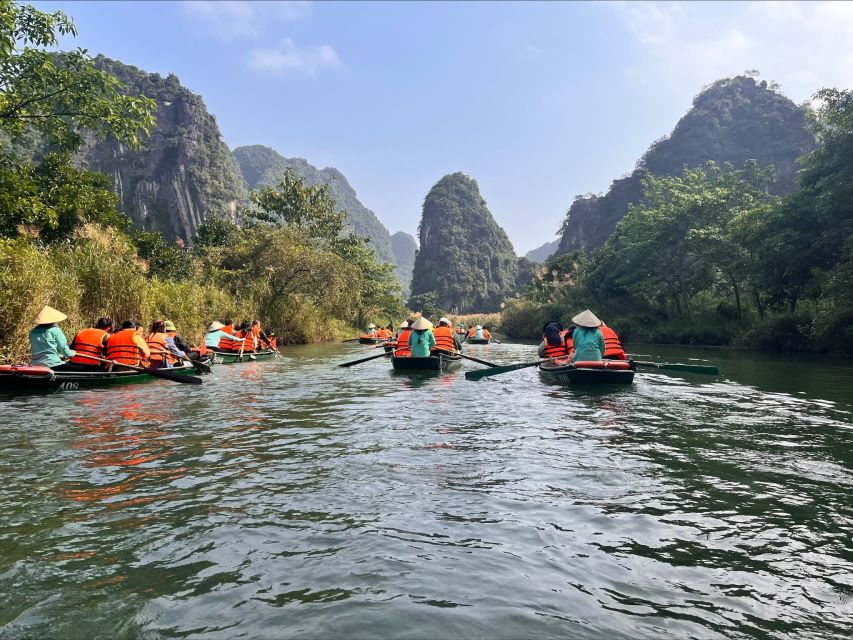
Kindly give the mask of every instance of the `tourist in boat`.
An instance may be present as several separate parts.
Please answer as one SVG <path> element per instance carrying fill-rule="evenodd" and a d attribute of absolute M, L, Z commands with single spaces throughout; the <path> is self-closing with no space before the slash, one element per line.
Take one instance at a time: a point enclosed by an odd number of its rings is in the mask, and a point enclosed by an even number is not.
<path fill-rule="evenodd" d="M 475 333 L 474 337 L 477 339 L 484 339 L 483 328 L 482 326 L 478 324 L 475 328 Z"/>
<path fill-rule="evenodd" d="M 35 327 L 29 332 L 29 337 L 32 356 L 31 361 L 32 365 L 49 367 L 54 370 L 79 370 L 78 365 L 72 364 L 63 360 L 72 358 L 76 353 L 68 346 L 66 337 L 57 324 L 67 319 L 67 315 L 49 306 L 45 305 L 34 320 Z"/>
<path fill-rule="evenodd" d="M 164 368 L 172 368 L 176 362 L 186 358 L 186 353 L 176 347 L 174 342 L 166 335 L 166 324 L 164 320 L 160 320 L 152 323 L 149 333 L 145 337 L 145 341 L 149 349 L 149 357 L 150 367 L 155 369 Z"/>
<path fill-rule="evenodd" d="M 364 335 L 376 337 L 376 328 L 375 324 L 372 323 L 368 324 L 367 329 Z"/>
<path fill-rule="evenodd" d="M 403 322 L 400 326 L 397 338 L 396 356 L 401 357 L 406 357 L 410 356 L 409 342 L 409 338 L 412 332 L 411 326 L 414 322 L 414 320 L 409 320 Z"/>
<path fill-rule="evenodd" d="M 488 326 L 484 326 L 482 330 L 483 338 L 489 340 L 491 339 L 491 335 Z"/>
<path fill-rule="evenodd" d="M 272 338 L 263 331 L 261 327 L 261 322 L 258 318 L 252 321 L 251 329 L 255 342 L 257 346 L 266 350 L 272 349 Z"/>
<path fill-rule="evenodd" d="M 468 327 L 466 337 L 468 338 L 472 338 L 476 337 L 476 333 L 477 331 L 474 325 L 468 325 Z"/>
<path fill-rule="evenodd" d="M 433 334 L 435 342 L 435 349 L 453 352 L 461 350 L 461 345 L 450 322 L 447 318 L 443 317 L 439 321 L 439 325 L 434 329 Z"/>
<path fill-rule="evenodd" d="M 571 351 L 570 340 L 568 333 L 559 322 L 550 322 L 543 325 L 543 339 L 538 348 L 538 353 L 541 358 L 556 358 L 570 355 Z"/>
<path fill-rule="evenodd" d="M 576 328 L 573 333 L 574 354 L 571 362 L 584 361 L 602 361 L 605 350 L 604 338 L 600 329 L 601 321 L 588 309 L 573 317 L 572 321 Z"/>
<path fill-rule="evenodd" d="M 405 331 L 411 331 L 410 326 L 414 320 L 404 320 L 399 326 L 397 333 L 397 340 L 399 341 L 402 333 Z"/>
<path fill-rule="evenodd" d="M 141 325 L 128 319 L 120 326 L 119 330 L 109 335 L 106 345 L 106 354 L 108 359 L 118 364 L 147 367 L 150 353 L 148 345 L 141 335 Z"/>
<path fill-rule="evenodd" d="M 170 320 L 165 320 L 165 327 L 167 342 L 171 350 L 172 345 L 176 349 L 184 353 L 188 359 L 198 359 L 198 352 L 192 350 L 191 346 L 187 342 L 177 331 L 175 324 Z"/>
<path fill-rule="evenodd" d="M 604 340 L 605 350 L 603 355 L 604 359 L 627 360 L 628 358 L 622 346 L 620 339 L 614 330 L 602 322 L 600 329 Z"/>
<path fill-rule="evenodd" d="M 431 322 L 422 316 L 415 321 L 411 327 L 412 331 L 408 338 L 408 344 L 410 353 L 410 357 L 428 357 L 432 348 L 436 346 L 436 341 L 432 331 L 433 326 Z"/>
<path fill-rule="evenodd" d="M 222 338 L 229 335 L 223 331 L 224 324 L 215 320 L 208 327 L 205 336 L 204 341 L 206 349 L 217 349 Z"/>
<path fill-rule="evenodd" d="M 235 332 L 234 321 L 230 319 L 226 319 L 220 330 L 221 332 L 221 336 L 216 348 L 218 351 L 231 352 L 235 350 L 234 348 L 236 344 L 236 349 L 238 352 L 242 341 L 235 337 Z"/>
<path fill-rule="evenodd" d="M 103 369 L 105 364 L 91 358 L 106 359 L 106 343 L 113 324 L 110 318 L 102 317 L 97 320 L 94 327 L 83 329 L 76 334 L 71 343 L 71 349 L 75 351 L 75 355 L 71 357 L 70 363 L 77 365 L 83 370 Z"/>

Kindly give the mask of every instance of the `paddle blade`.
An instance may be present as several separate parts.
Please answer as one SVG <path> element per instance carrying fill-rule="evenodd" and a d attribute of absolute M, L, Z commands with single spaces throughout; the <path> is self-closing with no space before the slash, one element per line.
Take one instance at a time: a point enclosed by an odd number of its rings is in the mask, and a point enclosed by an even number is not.
<path fill-rule="evenodd" d="M 529 367 L 537 366 L 542 361 L 537 361 L 535 362 L 518 364 L 466 372 L 464 377 L 468 380 L 477 380 L 481 378 L 500 374 Z"/>
<path fill-rule="evenodd" d="M 387 354 L 383 352 L 383 353 L 377 355 L 364 358 L 357 360 L 344 363 L 338 364 L 339 367 L 348 367 L 368 361 L 376 359 L 385 357 Z"/>

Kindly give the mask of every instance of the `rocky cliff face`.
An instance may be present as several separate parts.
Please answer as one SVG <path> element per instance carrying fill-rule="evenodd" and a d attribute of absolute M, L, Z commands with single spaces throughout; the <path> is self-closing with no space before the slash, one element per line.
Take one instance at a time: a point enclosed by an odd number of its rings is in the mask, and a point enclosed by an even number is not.
<path fill-rule="evenodd" d="M 373 212 L 360 202 L 355 191 L 341 172 L 334 168 L 319 169 L 302 158 L 285 158 L 272 148 L 261 145 L 250 145 L 233 149 L 233 154 L 237 161 L 244 177 L 250 188 L 265 186 L 275 187 L 279 182 L 284 171 L 289 168 L 310 185 L 327 184 L 331 195 L 337 203 L 340 211 L 345 211 L 350 225 L 355 233 L 368 239 L 381 260 L 388 263 L 395 263 L 389 232 Z"/>
<path fill-rule="evenodd" d="M 546 243 L 537 248 L 527 252 L 524 257 L 528 260 L 535 263 L 543 263 L 554 253 L 558 250 L 560 243 L 560 238 L 551 242 Z"/>
<path fill-rule="evenodd" d="M 578 197 L 571 206 L 564 221 L 558 253 L 599 247 L 611 235 L 617 223 L 627 212 L 629 203 L 637 203 L 642 196 L 641 180 L 645 172 L 661 175 L 677 175 L 686 167 L 698 167 L 710 160 L 720 163 L 728 162 L 740 168 L 748 159 L 756 159 L 762 166 L 774 165 L 778 178 L 772 190 L 778 194 L 790 193 L 795 187 L 796 159 L 814 148 L 815 140 L 807 125 L 804 110 L 766 84 L 749 77 L 739 76 L 718 81 L 697 96 L 690 110 L 677 124 L 671 135 L 653 144 L 628 177 L 614 181 L 606 195 Z"/>
<path fill-rule="evenodd" d="M 518 273 L 518 261 L 511 243 L 505 232 L 495 221 L 481 196 L 476 181 L 460 172 L 439 179 L 426 196 L 419 230 L 420 248 L 416 256 L 411 288 L 413 296 L 433 293 L 438 308 L 457 313 L 496 311 L 505 299 L 515 292 Z"/>
<path fill-rule="evenodd" d="M 215 118 L 207 111 L 203 99 L 184 88 L 173 74 L 165 78 L 157 74 L 148 74 L 134 67 L 99 56 L 96 63 L 117 77 L 131 94 L 142 94 L 158 101 L 157 126 L 144 148 L 138 151 L 129 150 L 114 140 L 99 140 L 89 138 L 75 160 L 80 166 L 111 176 L 122 210 L 130 216 L 138 227 L 162 232 L 168 239 L 191 242 L 200 223 L 208 216 L 234 217 L 239 201 L 245 197 L 245 185 L 238 167 L 227 146 L 222 140 Z"/>
<path fill-rule="evenodd" d="M 407 233 L 401 232 L 396 232 L 391 238 L 392 248 L 396 266 L 397 276 L 403 287 L 403 292 L 404 298 L 409 298 L 411 282 L 415 259 L 418 247 L 417 242 L 414 237 Z"/>

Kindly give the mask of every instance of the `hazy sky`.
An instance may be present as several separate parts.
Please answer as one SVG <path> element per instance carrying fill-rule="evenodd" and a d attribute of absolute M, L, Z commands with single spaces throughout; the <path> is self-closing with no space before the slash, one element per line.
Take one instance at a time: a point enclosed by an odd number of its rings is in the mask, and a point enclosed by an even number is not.
<path fill-rule="evenodd" d="M 266 2 L 39 2 L 41 9 L 63 8 L 76 22 L 81 35 L 64 47 L 80 46 L 155 73 L 175 73 L 187 88 L 202 95 L 230 147 L 264 143 L 286 156 L 302 156 L 317 167 L 336 166 L 390 231 L 416 232 L 425 193 L 443 175 L 460 170 L 476 179 L 488 206 L 521 254 L 553 238 L 575 194 L 606 191 L 611 181 L 629 171 L 651 142 L 669 132 L 704 84 L 754 68 L 799 103 L 824 86 L 853 88 L 853 3 L 634 3 Z"/>

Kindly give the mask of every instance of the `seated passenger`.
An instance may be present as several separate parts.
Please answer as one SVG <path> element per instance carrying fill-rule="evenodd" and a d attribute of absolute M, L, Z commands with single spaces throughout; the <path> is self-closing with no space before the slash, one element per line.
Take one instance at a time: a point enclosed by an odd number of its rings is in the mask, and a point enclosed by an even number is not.
<path fill-rule="evenodd" d="M 571 362 L 584 361 L 602 361 L 605 350 L 604 338 L 600 329 L 601 321 L 588 309 L 573 317 L 572 321 L 576 327 L 573 333 L 574 354 Z"/>
<path fill-rule="evenodd" d="M 627 360 L 628 358 L 622 346 L 619 338 L 615 331 L 602 322 L 600 329 L 604 340 L 605 350 L 603 355 L 604 359 Z"/>
<path fill-rule="evenodd" d="M 408 344 L 410 353 L 410 357 L 428 357 L 432 348 L 436 346 L 436 340 L 431 330 L 434 325 L 423 316 L 416 320 L 412 327 L 412 331 L 408 337 Z"/>
<path fill-rule="evenodd" d="M 550 322 L 543 326 L 543 339 L 538 348 L 538 353 L 541 358 L 556 358 L 569 356 L 571 352 L 571 348 L 566 338 L 567 333 L 559 322 Z"/>
<path fill-rule="evenodd" d="M 71 346 L 75 353 L 70 362 L 90 370 L 102 369 L 107 365 L 92 358 L 106 359 L 106 344 L 112 325 L 112 320 L 103 316 L 95 322 L 95 327 L 83 329 L 76 334 L 72 341 Z"/>
<path fill-rule="evenodd" d="M 106 352 L 107 358 L 117 364 L 124 364 L 134 366 L 147 367 L 150 353 L 148 346 L 141 334 L 141 325 L 132 321 L 128 320 L 123 323 L 118 331 L 109 335 L 106 345 Z"/>
<path fill-rule="evenodd" d="M 69 348 L 66 337 L 57 324 L 67 319 L 67 315 L 49 306 L 45 305 L 34 320 L 35 327 L 29 332 L 29 337 L 32 355 L 30 364 L 40 366 L 46 366 L 56 371 L 66 371 L 81 370 L 78 365 L 64 362 L 63 358 L 68 359 L 74 357 L 76 352 Z"/>
<path fill-rule="evenodd" d="M 443 316 L 439 321 L 439 325 L 434 329 L 433 334 L 436 346 L 433 350 L 437 349 L 451 352 L 455 352 L 461 350 L 461 345 L 451 325 L 450 321 Z"/>
<path fill-rule="evenodd" d="M 177 348 L 173 342 L 169 345 L 170 340 L 166 333 L 166 324 L 164 320 L 160 320 L 152 323 L 149 333 L 144 337 L 149 349 L 149 355 L 150 367 L 154 369 L 165 368 L 172 368 L 179 359 L 187 357 L 185 353 Z"/>

